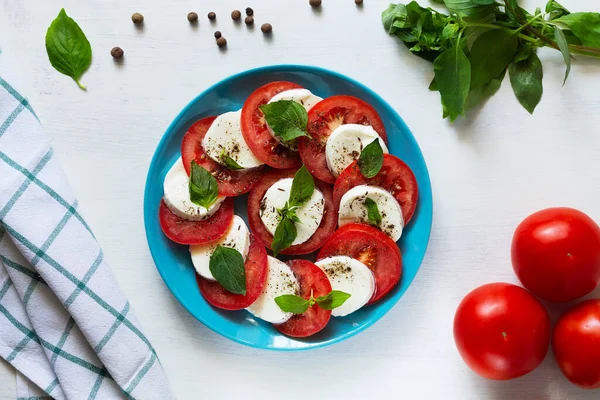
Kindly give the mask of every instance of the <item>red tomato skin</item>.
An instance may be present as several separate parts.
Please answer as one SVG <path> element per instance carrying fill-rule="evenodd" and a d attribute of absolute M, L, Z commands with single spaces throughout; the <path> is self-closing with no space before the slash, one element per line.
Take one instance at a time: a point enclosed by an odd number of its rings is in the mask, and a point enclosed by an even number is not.
<path fill-rule="evenodd" d="M 508 380 L 517 378 L 535 370 L 544 359 L 550 345 L 551 327 L 549 317 L 543 305 L 532 295 L 523 288 L 507 283 L 491 283 L 480 287 L 469 293 L 460 303 L 454 318 L 454 338 L 458 351 L 469 368 L 482 377 L 494 380 Z"/>
<path fill-rule="evenodd" d="M 600 298 L 583 302 L 575 306 L 561 316 L 554 329 L 552 344 L 554 354 L 561 370 L 567 379 L 574 384 L 584 389 L 600 389 Z"/>
<path fill-rule="evenodd" d="M 299 259 L 287 262 L 300 284 L 300 296 L 308 300 L 312 294 L 315 298 L 329 294 L 332 289 L 329 279 L 325 273 L 315 264 L 307 260 Z M 274 325 L 276 329 L 287 336 L 296 337 L 306 337 L 314 335 L 324 329 L 330 319 L 331 311 L 320 308 L 316 303 L 302 314 L 292 316 L 289 320 L 282 324 Z"/>
<path fill-rule="evenodd" d="M 523 285 L 534 294 L 546 300 L 554 302 L 568 302 L 586 295 L 593 291 L 600 282 L 600 228 L 590 217 L 580 211 L 569 208 L 549 208 L 534 213 L 521 222 L 514 233 L 511 252 L 513 269 Z"/>
<path fill-rule="evenodd" d="M 227 310 L 238 310 L 243 309 L 249 306 L 259 297 L 263 290 L 266 283 L 268 267 L 267 253 L 265 249 L 255 236 L 251 234 L 249 252 L 244 266 L 245 270 L 247 290 L 246 295 L 236 294 L 226 291 L 218 282 L 207 280 L 196 273 L 197 283 L 201 293 L 208 303 L 215 307 Z"/>

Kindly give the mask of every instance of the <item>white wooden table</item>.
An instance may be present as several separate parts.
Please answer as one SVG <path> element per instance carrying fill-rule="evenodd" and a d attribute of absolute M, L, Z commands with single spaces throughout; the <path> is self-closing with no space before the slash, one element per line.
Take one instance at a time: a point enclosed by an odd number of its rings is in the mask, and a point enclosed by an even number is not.
<path fill-rule="evenodd" d="M 513 229 L 529 213 L 548 206 L 565 205 L 580 208 L 600 221 L 600 62 L 581 59 L 575 62 L 567 86 L 561 87 L 565 67 L 558 52 L 540 51 L 544 66 L 544 98 L 532 117 L 514 99 L 508 80 L 478 114 L 452 125 L 442 119 L 439 94 L 426 90 L 432 76 L 431 65 L 409 54 L 400 42 L 383 31 L 379 13 L 387 6 L 388 0 L 365 0 L 364 8 L 357 8 L 351 0 L 326 0 L 321 12 L 315 14 L 306 0 L 209 0 L 129 0 L 3 0 L 0 16 L 0 40 L 5 56 L 19 63 L 34 108 L 53 139 L 57 153 L 79 197 L 83 209 L 147 333 L 156 348 L 178 398 L 228 399 L 232 398 L 291 399 L 350 398 L 459 399 L 597 399 L 600 392 L 585 392 L 569 384 L 559 371 L 551 353 L 538 370 L 513 382 L 491 382 L 476 377 L 462 362 L 452 340 L 452 322 L 457 303 L 472 288 L 491 281 L 517 282 L 510 264 L 509 248 Z M 170 121 L 194 96 L 223 77 L 252 67 L 281 63 L 311 64 L 329 68 L 358 79 L 384 97 L 399 111 L 419 141 L 430 171 L 434 193 L 434 221 L 428 253 L 413 285 L 393 310 L 371 329 L 336 346 L 295 354 L 260 351 L 238 345 L 212 332 L 188 314 L 169 292 L 155 268 L 146 243 L 142 218 L 142 197 L 147 169 L 154 149 Z M 82 80 L 90 89 L 83 93 L 73 81 L 51 69 L 44 47 L 45 31 L 62 6 L 79 22 L 93 46 L 93 64 Z M 229 12 L 248 6 L 255 8 L 255 30 L 233 25 Z M 14 398 L 14 374 L 5 363 L 0 369 L 0 398 Z M 596 0 L 562 0 L 566 7 L 581 11 L 600 11 Z M 125 64 L 116 66 L 108 52 L 117 44 L 125 50 Z M 218 28 L 228 40 L 227 52 L 219 52 L 212 34 Z M 137 10 L 145 15 L 145 29 L 137 31 L 129 19 Z M 262 22 L 271 22 L 275 30 L 271 41 L 265 40 L 259 28 Z M 198 29 L 192 29 L 185 18 L 188 11 L 197 11 L 200 16 Z M 545 0 L 528 0 L 524 5 L 531 9 L 545 4 Z M 214 10 L 218 16 L 216 27 L 211 25 L 205 15 Z"/>

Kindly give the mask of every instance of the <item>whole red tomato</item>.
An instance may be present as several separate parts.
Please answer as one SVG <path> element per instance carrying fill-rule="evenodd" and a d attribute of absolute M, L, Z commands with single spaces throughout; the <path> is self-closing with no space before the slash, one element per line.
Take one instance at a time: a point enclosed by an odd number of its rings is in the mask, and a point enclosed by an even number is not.
<path fill-rule="evenodd" d="M 523 285 L 534 294 L 549 301 L 562 302 L 574 300 L 592 292 L 600 282 L 600 227 L 589 217 L 580 211 L 569 208 L 549 208 L 535 213 L 523 220 L 514 233 L 511 252 L 513 268 Z"/>
<path fill-rule="evenodd" d="M 556 324 L 553 335 L 553 349 L 555 356 L 562 371 L 569 381 L 585 389 L 600 389 L 600 299 L 584 301 L 577 305 L 564 314 Z"/>
<path fill-rule="evenodd" d="M 545 309 L 537 299 L 523 288 L 507 283 L 491 283 L 480 287 L 469 293 L 461 302 L 457 310 L 454 321 L 454 339 L 460 354 L 467 365 L 480 376 L 496 380 L 510 380 L 524 375 L 535 369 L 544 359 L 549 347 L 551 330 L 549 317 Z"/>

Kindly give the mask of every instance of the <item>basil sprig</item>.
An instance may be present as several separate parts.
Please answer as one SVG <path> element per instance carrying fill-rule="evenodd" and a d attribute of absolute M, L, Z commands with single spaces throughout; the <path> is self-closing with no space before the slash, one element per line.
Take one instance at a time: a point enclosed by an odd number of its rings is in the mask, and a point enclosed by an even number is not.
<path fill-rule="evenodd" d="M 379 227 L 381 223 L 382 219 L 381 215 L 378 209 L 378 206 L 376 202 L 370 198 L 366 198 L 364 203 L 366 208 L 367 208 L 367 215 L 369 223 L 372 225 Z"/>
<path fill-rule="evenodd" d="M 229 156 L 225 150 L 226 149 L 223 149 L 220 156 L 221 156 L 221 160 L 229 170 L 239 170 L 245 168 L 241 166 L 233 159 L 233 158 Z"/>
<path fill-rule="evenodd" d="M 199 205 L 207 209 L 213 204 L 214 204 L 218 197 L 218 185 L 216 180 L 209 171 L 200 166 L 194 161 L 191 162 L 191 171 L 189 185 L 190 200 L 195 204 Z"/>
<path fill-rule="evenodd" d="M 282 311 L 297 314 L 302 314 L 315 304 L 326 310 L 332 310 L 339 307 L 345 303 L 351 296 L 350 294 L 342 291 L 333 290 L 326 295 L 315 298 L 312 294 L 308 300 L 296 295 L 288 294 L 279 296 L 274 299 L 276 303 Z"/>
<path fill-rule="evenodd" d="M 379 139 L 375 139 L 375 140 L 366 146 L 364 148 L 359 156 L 358 165 L 361 172 L 366 178 L 372 178 L 378 174 L 381 169 L 383 162 L 383 150 L 379 142 Z"/>
<path fill-rule="evenodd" d="M 218 245 L 211 256 L 209 263 L 209 268 L 211 273 L 218 283 L 222 285 L 224 289 L 232 293 L 237 294 L 246 295 L 246 281 L 244 263 L 243 257 L 240 252 L 235 249 Z"/>
<path fill-rule="evenodd" d="M 50 63 L 59 72 L 72 78 L 82 90 L 87 89 L 80 81 L 81 77 L 91 64 L 92 54 L 92 50 L 89 42 L 84 33 L 76 22 L 68 16 L 63 7 L 58 15 L 53 21 L 47 31 L 45 39 L 45 44 Z"/>
<path fill-rule="evenodd" d="M 267 103 L 258 107 L 263 112 L 265 119 L 275 135 L 280 137 L 283 141 L 288 142 L 302 136 L 310 137 L 307 132 L 308 115 L 306 109 L 300 104 L 294 101 L 288 100 L 282 100 L 271 103 Z"/>
<path fill-rule="evenodd" d="M 297 209 L 308 201 L 311 197 L 315 189 L 314 179 L 304 165 L 296 172 L 293 179 L 289 199 L 282 209 L 277 210 L 279 215 L 280 220 L 273 235 L 273 240 L 271 246 L 275 256 L 276 256 L 283 250 L 291 246 L 297 235 L 297 231 L 295 223 L 300 221 L 296 214 Z"/>

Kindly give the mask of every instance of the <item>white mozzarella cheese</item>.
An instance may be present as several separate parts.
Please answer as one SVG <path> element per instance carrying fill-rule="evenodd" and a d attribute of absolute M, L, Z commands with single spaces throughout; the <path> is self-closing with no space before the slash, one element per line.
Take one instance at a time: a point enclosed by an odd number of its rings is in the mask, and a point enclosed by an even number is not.
<path fill-rule="evenodd" d="M 299 282 L 288 265 L 274 257 L 268 256 L 268 269 L 266 285 L 263 291 L 259 297 L 247 310 L 255 316 L 261 319 L 274 324 L 280 324 L 285 322 L 292 317 L 292 313 L 282 311 L 276 303 L 274 299 L 279 296 L 289 294 L 293 294 L 298 295 L 300 290 Z"/>
<path fill-rule="evenodd" d="M 263 224 L 268 231 L 273 235 L 279 222 L 278 210 L 284 207 L 289 198 L 293 179 L 291 178 L 286 178 L 278 181 L 267 190 L 261 202 L 259 215 Z M 323 217 L 324 209 L 324 198 L 322 193 L 316 187 L 311 197 L 303 206 L 297 208 L 297 215 L 302 223 L 295 223 L 297 231 L 297 235 L 292 245 L 295 245 L 303 243 L 310 239 L 319 226 Z"/>
<path fill-rule="evenodd" d="M 388 149 L 386 145 L 375 130 L 371 126 L 356 124 L 343 124 L 336 128 L 327 139 L 325 150 L 327 165 L 332 174 L 337 177 L 344 169 L 354 161 L 358 159 L 364 147 L 371 143 L 378 138 L 384 153 L 389 153 Z"/>
<path fill-rule="evenodd" d="M 205 152 L 211 159 L 225 166 L 222 155 L 226 154 L 238 163 L 242 168 L 252 168 L 257 167 L 263 164 L 252 152 L 243 137 L 240 125 L 241 110 L 233 112 L 227 112 L 218 116 L 213 122 L 207 131 L 202 142 L 202 146 Z"/>
<path fill-rule="evenodd" d="M 320 97 L 315 95 L 308 89 L 300 88 L 302 89 L 292 89 L 281 92 L 275 95 L 269 102 L 270 103 L 282 100 L 289 100 L 294 101 L 300 104 L 305 108 L 307 112 L 317 103 L 324 99 Z"/>
<path fill-rule="evenodd" d="M 225 198 L 221 196 L 207 209 L 190 201 L 189 188 L 189 178 L 186 172 L 181 157 L 173 165 L 167 174 L 165 178 L 163 186 L 164 190 L 164 195 L 163 199 L 168 207 L 174 214 L 183 219 L 194 221 L 198 221 L 206 219 L 216 212 Z"/>
<path fill-rule="evenodd" d="M 315 263 L 318 266 L 325 272 L 329 279 L 333 290 L 338 290 L 348 293 L 352 296 L 341 306 L 332 310 L 332 316 L 345 316 L 359 309 L 366 304 L 372 297 L 375 291 L 375 279 L 371 270 L 364 264 L 353 258 L 345 256 L 334 256 L 320 260 Z"/>
<path fill-rule="evenodd" d="M 238 250 L 245 261 L 248 254 L 250 242 L 250 232 L 245 222 L 241 217 L 234 215 L 231 226 L 226 234 L 218 241 L 206 244 L 197 245 L 193 245 L 189 248 L 193 265 L 198 273 L 203 277 L 210 280 L 215 280 L 209 268 L 210 258 L 218 245 Z"/>
<path fill-rule="evenodd" d="M 390 192 L 379 187 L 368 185 L 359 185 L 347 191 L 342 197 L 340 201 L 338 220 L 338 225 L 342 226 L 346 224 L 356 222 L 369 224 L 367 209 L 364 201 L 368 198 L 372 199 L 377 205 L 381 218 L 380 229 L 395 241 L 401 237 L 404 224 L 401 207 L 400 205 Z"/>

